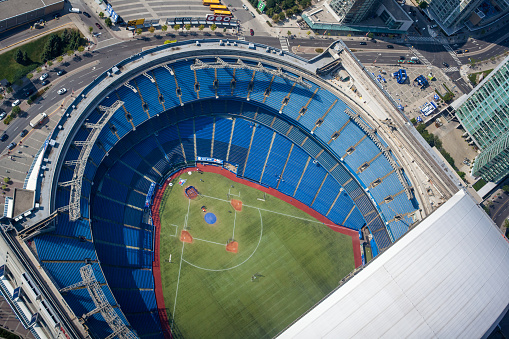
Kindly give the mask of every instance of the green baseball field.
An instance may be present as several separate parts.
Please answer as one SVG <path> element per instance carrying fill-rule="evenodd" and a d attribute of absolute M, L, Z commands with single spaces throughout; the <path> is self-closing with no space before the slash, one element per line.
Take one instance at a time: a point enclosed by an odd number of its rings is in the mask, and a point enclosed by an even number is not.
<path fill-rule="evenodd" d="M 164 193 L 160 209 L 161 229 L 160 244 L 161 275 L 165 304 L 175 338 L 264 338 L 273 337 L 319 301 L 338 285 L 339 281 L 354 269 L 354 260 L 351 237 L 334 231 L 290 204 L 248 186 L 237 183 L 218 174 L 192 172 L 183 174 L 174 180 Z M 191 197 L 199 192 L 195 198 L 189 199 L 185 190 L 191 185 L 187 192 Z"/>

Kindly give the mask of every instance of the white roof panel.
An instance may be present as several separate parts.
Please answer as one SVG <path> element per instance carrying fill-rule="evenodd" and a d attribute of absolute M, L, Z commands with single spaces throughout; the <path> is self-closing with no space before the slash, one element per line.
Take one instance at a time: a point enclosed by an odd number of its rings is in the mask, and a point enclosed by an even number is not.
<path fill-rule="evenodd" d="M 280 335 L 281 338 L 305 337 L 309 338 L 394 337 L 450 338 L 455 337 L 481 337 L 489 330 L 509 304 L 509 294 L 505 292 L 509 287 L 509 243 L 485 213 L 466 192 L 461 191 L 409 232 L 326 299 L 316 306 Z"/>

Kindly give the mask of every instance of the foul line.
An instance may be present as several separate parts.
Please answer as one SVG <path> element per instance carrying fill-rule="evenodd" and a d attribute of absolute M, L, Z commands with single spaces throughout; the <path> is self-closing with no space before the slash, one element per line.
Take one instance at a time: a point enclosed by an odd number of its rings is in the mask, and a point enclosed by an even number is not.
<path fill-rule="evenodd" d="M 312 223 L 322 224 L 327 226 L 338 227 L 338 225 L 334 224 L 327 224 L 316 220 L 308 219 L 291 215 L 286 214 L 265 209 L 245 204 L 242 205 L 242 206 L 256 209 L 280 215 L 305 221 L 314 222 Z M 223 199 L 205 195 L 201 196 L 205 197 L 222 201 L 230 203 L 228 202 L 230 201 Z"/>
<path fill-rule="evenodd" d="M 262 237 L 263 233 L 263 223 L 262 216 L 260 210 L 261 209 L 258 209 L 259 211 L 261 227 L 260 236 L 258 243 L 256 247 L 249 257 L 241 263 L 235 266 L 229 268 L 223 269 L 209 269 L 198 266 L 191 263 L 183 259 L 181 260 L 192 266 L 196 268 L 208 271 L 217 272 L 225 271 L 233 269 L 238 267 L 242 265 L 248 261 L 256 252 L 261 242 Z"/>
<path fill-rule="evenodd" d="M 190 203 L 191 199 L 189 199 L 188 202 L 188 209 L 184 222 L 184 228 L 187 227 L 188 218 L 189 216 L 190 207 Z"/>
<path fill-rule="evenodd" d="M 170 327 L 173 331 L 173 325 L 175 317 L 175 313 L 177 300 L 179 285 L 180 276 L 183 258 L 183 254 L 185 243 L 186 242 L 182 242 L 182 247 L 180 264 L 179 269 L 177 284 L 176 293 L 174 302 L 174 306 L 172 316 L 172 322 L 170 326 Z"/>

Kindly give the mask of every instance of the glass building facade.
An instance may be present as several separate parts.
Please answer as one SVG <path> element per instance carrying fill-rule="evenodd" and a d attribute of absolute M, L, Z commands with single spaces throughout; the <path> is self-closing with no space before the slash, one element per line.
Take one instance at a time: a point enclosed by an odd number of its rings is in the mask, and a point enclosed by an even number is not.
<path fill-rule="evenodd" d="M 375 5 L 376 0 L 331 0 L 329 4 L 333 11 L 339 16 L 341 24 L 355 24 L 360 22 L 374 15 L 376 10 Z"/>
<path fill-rule="evenodd" d="M 509 173 L 509 151 L 508 147 L 509 133 L 509 56 L 485 79 L 473 90 L 465 101 L 456 111 L 456 115 L 465 129 L 470 135 L 476 144 L 483 152 L 475 160 L 473 174 L 476 176 L 480 176 L 489 181 L 498 182 Z"/>

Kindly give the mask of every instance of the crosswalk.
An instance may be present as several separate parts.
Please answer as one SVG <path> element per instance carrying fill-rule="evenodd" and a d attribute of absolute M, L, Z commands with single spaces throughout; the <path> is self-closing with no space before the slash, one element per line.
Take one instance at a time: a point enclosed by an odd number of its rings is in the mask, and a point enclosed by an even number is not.
<path fill-rule="evenodd" d="M 432 64 L 417 50 L 410 45 L 407 45 L 412 53 L 417 57 L 418 57 L 421 62 L 426 65 L 428 69 L 430 69 L 432 68 Z"/>
<path fill-rule="evenodd" d="M 460 67 L 462 64 L 462 63 L 459 59 L 454 51 L 450 46 L 449 44 L 444 44 L 443 46 L 446 50 Z"/>
<path fill-rule="evenodd" d="M 458 67 L 450 67 L 446 68 L 442 68 L 442 71 L 447 73 L 448 72 L 457 72 L 459 71 Z"/>
<path fill-rule="evenodd" d="M 286 37 L 280 36 L 279 39 L 281 45 L 281 49 L 286 52 L 289 52 L 289 45 L 288 41 Z"/>
<path fill-rule="evenodd" d="M 425 37 L 419 36 L 407 36 L 408 41 L 421 42 L 435 43 L 442 44 L 446 44 L 448 40 L 442 37 L 433 37 L 429 36 Z"/>

